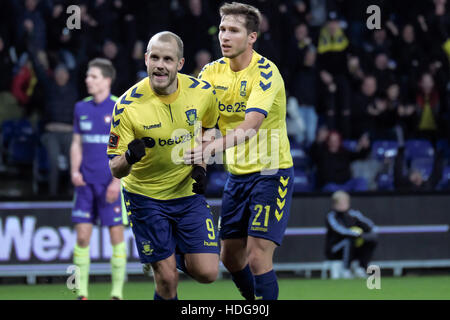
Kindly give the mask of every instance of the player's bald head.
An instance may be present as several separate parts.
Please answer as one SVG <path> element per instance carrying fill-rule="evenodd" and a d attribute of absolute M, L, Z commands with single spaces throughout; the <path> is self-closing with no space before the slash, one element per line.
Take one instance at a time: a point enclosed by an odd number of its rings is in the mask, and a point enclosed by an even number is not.
<path fill-rule="evenodd" d="M 174 33 L 169 31 L 164 31 L 156 34 L 149 40 L 147 48 L 148 53 L 151 49 L 152 45 L 156 42 L 164 42 L 175 43 L 177 47 L 177 55 L 179 59 L 183 58 L 184 52 L 184 46 L 182 41 L 180 37 Z"/>

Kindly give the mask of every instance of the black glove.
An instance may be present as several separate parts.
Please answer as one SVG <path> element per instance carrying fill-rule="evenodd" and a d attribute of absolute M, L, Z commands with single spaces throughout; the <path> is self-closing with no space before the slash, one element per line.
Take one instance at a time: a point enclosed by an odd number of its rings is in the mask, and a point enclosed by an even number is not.
<path fill-rule="evenodd" d="M 143 140 L 141 139 L 135 139 L 128 144 L 128 149 L 125 154 L 125 157 L 128 163 L 131 165 L 141 160 L 144 155 L 145 157 L 145 144 Z"/>
<path fill-rule="evenodd" d="M 196 181 L 193 185 L 192 191 L 195 193 L 200 194 L 204 194 L 205 192 L 207 181 L 206 175 L 206 171 L 203 167 L 199 166 L 194 166 L 193 171 L 192 169 L 191 177 Z"/>

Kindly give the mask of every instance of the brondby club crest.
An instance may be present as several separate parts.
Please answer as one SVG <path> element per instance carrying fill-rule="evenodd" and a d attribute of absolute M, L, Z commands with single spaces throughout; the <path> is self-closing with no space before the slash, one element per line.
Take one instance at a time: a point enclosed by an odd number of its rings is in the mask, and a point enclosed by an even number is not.
<path fill-rule="evenodd" d="M 197 119 L 197 110 L 195 109 L 190 109 L 185 112 L 187 117 L 187 122 L 190 126 L 194 125 L 194 124 Z"/>

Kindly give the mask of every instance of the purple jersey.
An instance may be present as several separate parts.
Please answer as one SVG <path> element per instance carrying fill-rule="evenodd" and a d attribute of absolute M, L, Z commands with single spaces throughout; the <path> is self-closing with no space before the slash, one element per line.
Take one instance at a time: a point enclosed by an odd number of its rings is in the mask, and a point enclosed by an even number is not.
<path fill-rule="evenodd" d="M 74 110 L 74 133 L 81 135 L 82 145 L 82 161 L 80 170 L 86 183 L 95 184 L 106 184 L 110 182 L 112 178 L 109 166 L 109 160 L 106 154 L 107 145 L 109 138 L 110 126 L 112 114 L 117 97 L 111 95 L 100 104 L 96 104 L 93 98 L 89 97 L 77 103 Z"/>

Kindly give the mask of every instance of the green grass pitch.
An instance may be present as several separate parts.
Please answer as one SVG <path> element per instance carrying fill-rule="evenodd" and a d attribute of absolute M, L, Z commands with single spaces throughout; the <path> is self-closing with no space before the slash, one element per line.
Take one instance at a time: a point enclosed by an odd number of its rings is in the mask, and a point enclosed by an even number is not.
<path fill-rule="evenodd" d="M 440 299 L 450 300 L 450 276 L 407 276 L 403 277 L 381 277 L 381 289 L 375 289 L 369 290 L 366 285 L 366 280 L 357 279 L 347 280 L 329 280 L 294 278 L 279 278 L 279 300 L 317 300 L 328 299 L 351 300 L 366 299 L 371 300 L 388 299 L 398 299 L 402 300 L 413 299 Z M 72 300 L 76 298 L 75 294 L 65 286 L 65 282 L 56 284 L 16 285 L 0 285 L 0 300 Z M 179 299 L 190 300 L 217 300 L 242 299 L 231 280 L 227 279 L 218 280 L 212 284 L 199 284 L 191 280 L 183 280 L 179 282 L 178 293 Z M 124 298 L 134 300 L 153 299 L 154 283 L 150 279 L 146 282 L 129 281 L 124 285 Z M 94 282 L 89 286 L 89 299 L 96 300 L 109 300 L 110 282 Z"/>

